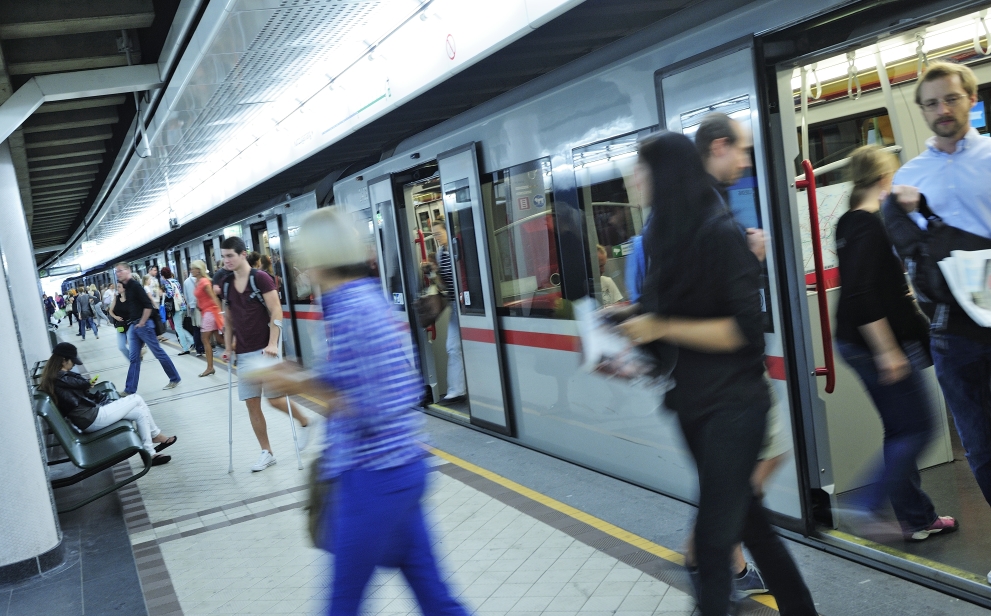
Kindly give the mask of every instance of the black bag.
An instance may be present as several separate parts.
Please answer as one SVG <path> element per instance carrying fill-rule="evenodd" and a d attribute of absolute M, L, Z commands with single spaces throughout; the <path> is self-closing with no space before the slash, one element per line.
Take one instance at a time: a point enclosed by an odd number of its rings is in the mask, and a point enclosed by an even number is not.
<path fill-rule="evenodd" d="M 182 321 L 181 327 L 193 336 L 197 332 L 195 332 L 192 320 L 187 311 L 187 312 Z"/>
<path fill-rule="evenodd" d="M 973 251 L 991 249 L 991 239 L 980 236 L 946 224 L 939 216 L 932 212 L 924 199 L 920 199 L 919 212 L 929 221 L 925 241 L 920 243 L 916 261 L 914 282 L 921 292 L 934 302 L 953 305 L 957 304 L 938 265 L 941 260 L 948 258 L 952 250 Z"/>
<path fill-rule="evenodd" d="M 156 336 L 160 336 L 164 335 L 167 331 L 166 324 L 162 321 L 159 310 L 152 310 L 151 318 L 154 322 L 156 334 Z"/>
<path fill-rule="evenodd" d="M 325 531 L 330 530 L 332 535 L 332 519 L 329 524 L 325 522 L 324 516 L 334 514 L 327 509 L 333 509 L 334 500 L 336 496 L 336 480 L 324 481 L 319 479 L 319 474 L 322 458 L 318 457 L 311 463 L 310 468 L 308 486 L 308 503 L 306 507 L 308 511 L 308 531 L 314 547 L 330 552 L 332 537 L 325 536 Z"/>
<path fill-rule="evenodd" d="M 173 297 L 165 297 L 164 301 L 166 312 L 166 318 L 172 318 L 175 313 L 175 305 Z"/>

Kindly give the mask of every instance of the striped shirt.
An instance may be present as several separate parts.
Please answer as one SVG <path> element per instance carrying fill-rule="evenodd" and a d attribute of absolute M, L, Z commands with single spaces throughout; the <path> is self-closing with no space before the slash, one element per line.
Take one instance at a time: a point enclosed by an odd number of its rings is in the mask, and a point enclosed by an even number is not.
<path fill-rule="evenodd" d="M 320 475 L 322 479 L 333 478 L 348 470 L 380 470 L 403 466 L 423 457 L 425 453 L 419 443 L 421 439 L 422 416 L 415 409 L 424 395 L 424 383 L 419 373 L 403 349 L 405 334 L 394 319 L 377 280 L 365 278 L 346 283 L 324 294 L 322 304 L 328 347 L 327 360 L 317 367 L 318 376 L 339 394 L 342 407 L 326 423 L 327 448 L 322 459 Z"/>
<path fill-rule="evenodd" d="M 448 246 L 442 246 L 436 253 L 437 262 L 438 266 L 437 271 L 445 287 L 445 295 L 454 302 L 456 290 L 454 284 L 454 278 L 451 254 Z"/>

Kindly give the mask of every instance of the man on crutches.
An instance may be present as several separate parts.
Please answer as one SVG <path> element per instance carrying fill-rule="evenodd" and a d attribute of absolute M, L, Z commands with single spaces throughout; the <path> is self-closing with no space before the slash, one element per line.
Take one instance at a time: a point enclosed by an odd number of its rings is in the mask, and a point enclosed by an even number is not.
<path fill-rule="evenodd" d="M 225 322 L 224 335 L 226 357 L 232 358 L 232 342 L 235 338 L 239 373 L 243 374 L 262 367 L 281 357 L 282 310 L 275 282 L 266 272 L 252 269 L 248 263 L 245 243 L 239 237 L 229 237 L 221 243 L 221 254 L 225 269 L 232 272 L 222 286 Z M 262 450 L 260 458 L 250 469 L 255 473 L 277 463 L 268 438 L 266 421 L 260 405 L 263 394 L 272 407 L 291 415 L 290 422 L 299 468 L 302 468 L 299 453 L 309 442 L 309 418 L 280 391 L 263 391 L 262 384 L 239 377 L 238 396 L 247 406 L 252 427 Z M 293 417 L 300 423 L 298 436 Z"/>

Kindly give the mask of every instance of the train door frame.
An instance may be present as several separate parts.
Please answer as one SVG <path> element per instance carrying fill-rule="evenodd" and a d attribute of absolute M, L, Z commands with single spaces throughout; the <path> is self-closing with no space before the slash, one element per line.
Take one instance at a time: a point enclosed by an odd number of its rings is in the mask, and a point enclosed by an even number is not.
<path fill-rule="evenodd" d="M 512 399 L 508 383 L 500 320 L 496 311 L 488 228 L 481 192 L 481 176 L 477 157 L 478 144 L 474 141 L 440 153 L 436 156 L 446 217 L 448 240 L 455 269 L 455 284 L 458 292 L 452 309 L 459 309 L 462 348 L 472 424 L 509 436 L 515 436 L 514 412 L 510 405 Z M 474 312 L 479 301 L 471 299 L 469 289 L 461 289 L 461 282 L 475 276 L 479 279 L 473 284 L 482 294 L 481 315 Z M 465 272 L 466 262 L 459 253 L 463 250 L 465 257 L 469 256 L 476 260 L 477 272 Z M 491 377 L 493 367 L 499 378 L 498 386 L 493 387 Z M 484 411 L 476 414 L 476 407 Z M 473 269 L 468 259 L 468 269 Z"/>
<path fill-rule="evenodd" d="M 691 129 L 707 113 L 720 110 L 721 106 L 732 102 L 737 105 L 726 109 L 731 113 L 736 108 L 748 118 L 753 132 L 754 174 L 757 214 L 764 227 L 772 226 L 766 240 L 772 243 L 770 253 L 782 242 L 777 238 L 781 226 L 775 216 L 771 171 L 773 160 L 765 151 L 767 142 L 773 138 L 765 128 L 766 106 L 761 96 L 760 71 L 753 37 L 748 36 L 657 70 L 654 76 L 660 124 L 670 130 Z M 790 509 L 793 514 L 771 510 L 776 525 L 807 535 L 815 526 L 809 521 L 813 507 L 809 497 L 808 464 L 803 447 L 804 439 L 815 437 L 816 431 L 810 434 L 804 418 L 804 407 L 793 391 L 795 380 L 786 370 L 793 361 L 787 353 L 792 343 L 786 315 L 789 305 L 788 280 L 788 260 L 778 252 L 768 255 L 766 271 L 770 283 L 765 288 L 770 337 L 767 352 L 781 358 L 775 360 L 772 382 L 783 383 L 777 386 L 779 401 L 786 402 L 794 452 L 794 478 L 798 501 L 790 501 L 784 481 L 791 479 L 779 472 L 769 480 L 778 484 L 779 507 Z M 705 72 L 728 67 L 733 68 L 715 81 Z M 665 96 L 665 83 L 672 83 L 671 91 Z"/>
<path fill-rule="evenodd" d="M 277 275 L 281 276 L 281 282 L 279 286 L 280 298 L 280 305 L 287 306 L 291 332 L 289 336 L 283 336 L 283 344 L 288 357 L 294 357 L 299 364 L 304 364 L 303 355 L 301 351 L 297 312 L 293 300 L 293 294 L 289 284 L 286 268 L 287 251 L 282 244 L 282 237 L 288 237 L 284 218 L 280 213 L 266 216 L 264 223 L 267 232 L 270 249 L 272 244 L 273 237 L 277 240 L 279 254 Z M 273 267 L 275 267 L 275 259 L 273 259 Z M 273 236 L 273 228 L 276 234 Z"/>

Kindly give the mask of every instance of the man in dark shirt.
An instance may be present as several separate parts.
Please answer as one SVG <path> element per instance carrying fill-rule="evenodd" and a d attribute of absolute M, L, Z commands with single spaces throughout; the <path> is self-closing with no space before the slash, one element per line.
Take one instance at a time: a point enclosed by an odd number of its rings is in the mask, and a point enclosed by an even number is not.
<path fill-rule="evenodd" d="M 176 387 L 181 379 L 173 363 L 159 343 L 156 333 L 155 324 L 151 317 L 154 308 L 151 300 L 138 280 L 133 277 L 128 263 L 118 263 L 115 267 L 116 277 L 124 287 L 126 297 L 128 301 L 117 304 L 116 312 L 131 324 L 128 330 L 129 366 L 125 389 L 122 395 L 136 394 L 140 373 L 142 345 L 147 345 L 161 365 L 169 379 L 169 383 L 162 389 L 168 390 Z"/>
<path fill-rule="evenodd" d="M 276 358 L 281 356 L 282 310 L 274 280 L 265 272 L 253 269 L 248 265 L 246 246 L 241 238 L 231 236 L 221 243 L 221 253 L 225 269 L 231 273 L 221 284 L 221 295 L 226 283 L 228 296 L 224 298 L 224 329 L 225 357 L 232 357 L 232 341 L 236 335 L 238 368 L 242 374 L 252 371 L 253 367 L 264 363 L 266 357 Z M 261 405 L 261 396 L 265 395 L 270 405 L 286 414 L 290 412 L 289 401 L 282 392 L 264 391 L 261 383 L 239 377 L 238 386 L 239 400 L 246 402 L 251 424 L 262 451 L 259 460 L 250 468 L 254 472 L 259 472 L 276 463 L 267 432 L 267 426 Z M 300 423 L 300 448 L 306 447 L 309 437 L 309 419 L 293 404 L 291 413 Z M 252 271 L 257 292 L 262 296 L 257 297 L 251 283 Z"/>

